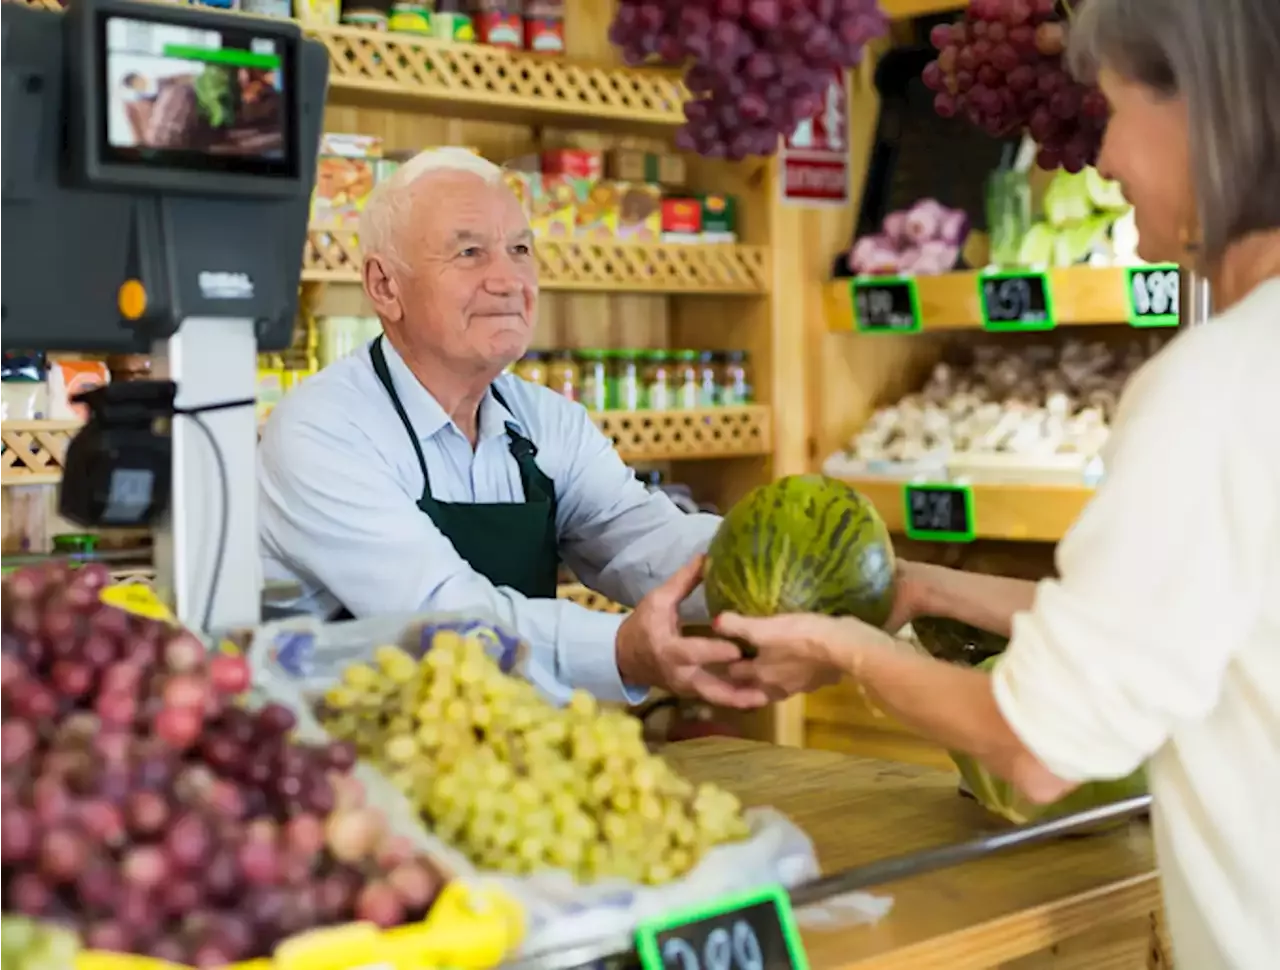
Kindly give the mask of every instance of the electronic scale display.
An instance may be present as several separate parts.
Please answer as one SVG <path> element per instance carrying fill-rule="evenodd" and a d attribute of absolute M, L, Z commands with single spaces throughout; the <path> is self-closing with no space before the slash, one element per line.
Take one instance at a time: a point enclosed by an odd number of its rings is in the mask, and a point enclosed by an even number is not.
<path fill-rule="evenodd" d="M 105 163 L 288 177 L 297 175 L 294 92 L 287 88 L 294 51 L 289 39 L 238 25 L 214 28 L 134 18 L 104 11 L 100 23 L 105 106 L 101 114 L 100 159 Z"/>

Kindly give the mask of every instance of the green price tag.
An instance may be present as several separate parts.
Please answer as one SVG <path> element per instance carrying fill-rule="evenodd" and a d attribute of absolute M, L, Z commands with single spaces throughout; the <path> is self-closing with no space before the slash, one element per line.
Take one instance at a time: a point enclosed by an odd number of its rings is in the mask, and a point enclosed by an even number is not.
<path fill-rule="evenodd" d="M 871 277 L 854 279 L 850 285 L 856 331 L 864 333 L 914 333 L 922 330 L 916 281 L 908 277 Z"/>
<path fill-rule="evenodd" d="M 782 886 L 775 885 L 722 897 L 709 903 L 643 922 L 636 931 L 636 946 L 642 970 L 808 970 L 808 964 L 788 896 Z"/>
<path fill-rule="evenodd" d="M 1176 264 L 1162 264 L 1149 266 L 1129 267 L 1126 272 L 1129 325 L 1140 328 L 1177 327 L 1180 321 L 1180 270 Z"/>
<path fill-rule="evenodd" d="M 904 485 L 904 531 L 910 539 L 952 542 L 970 542 L 976 538 L 976 522 L 972 489 L 965 485 L 943 484 Z"/>
<path fill-rule="evenodd" d="M 1056 327 L 1051 288 L 1046 272 L 1003 271 L 980 274 L 978 278 L 978 292 L 983 328 L 989 331 L 1005 332 L 1014 331 L 1044 331 Z"/>

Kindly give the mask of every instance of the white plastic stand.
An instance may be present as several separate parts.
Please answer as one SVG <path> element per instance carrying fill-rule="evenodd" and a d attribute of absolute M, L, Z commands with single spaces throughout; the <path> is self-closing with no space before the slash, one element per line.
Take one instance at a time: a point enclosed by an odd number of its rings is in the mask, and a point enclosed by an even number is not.
<path fill-rule="evenodd" d="M 193 416 L 175 416 L 172 432 L 172 498 L 168 517 L 154 532 L 157 595 L 173 609 L 180 622 L 194 630 L 209 632 L 256 626 L 260 622 L 262 581 L 257 532 L 256 479 L 257 422 L 255 409 L 252 405 L 202 413 L 198 416 L 210 433 L 206 435 Z M 256 397 L 257 345 L 252 319 L 187 318 L 173 337 L 154 343 L 152 357 L 156 377 L 177 382 L 177 407 L 190 408 Z M 225 530 L 223 561 L 217 576 L 213 575 L 221 531 Z M 210 436 L 224 460 L 227 506 L 223 508 L 223 478 Z"/>

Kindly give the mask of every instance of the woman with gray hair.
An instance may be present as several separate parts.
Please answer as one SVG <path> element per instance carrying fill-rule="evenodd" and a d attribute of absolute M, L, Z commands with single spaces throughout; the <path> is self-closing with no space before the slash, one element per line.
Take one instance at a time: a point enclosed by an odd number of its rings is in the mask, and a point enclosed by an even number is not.
<path fill-rule="evenodd" d="M 736 663 L 731 675 L 779 696 L 852 675 L 889 714 L 950 749 L 967 752 L 1040 803 L 1056 800 L 1083 781 L 1122 778 L 1146 763 L 1154 798 L 1153 827 L 1177 966 L 1186 970 L 1271 970 L 1280 965 L 1280 0 L 1083 0 L 1070 28 L 1072 69 L 1098 81 L 1112 111 L 1097 167 L 1121 182 L 1135 211 L 1144 259 L 1179 262 L 1210 280 L 1215 315 L 1206 325 L 1183 332 L 1133 379 L 1124 396 L 1108 447 L 1106 482 L 1058 548 L 1058 578 L 1038 583 L 961 573 L 922 563 L 901 562 L 893 631 L 916 616 L 947 616 L 1012 637 L 991 675 L 929 659 L 858 620 L 804 615 L 754 619 L 725 615 L 716 621 L 720 633 L 756 644 L 759 658 Z"/>

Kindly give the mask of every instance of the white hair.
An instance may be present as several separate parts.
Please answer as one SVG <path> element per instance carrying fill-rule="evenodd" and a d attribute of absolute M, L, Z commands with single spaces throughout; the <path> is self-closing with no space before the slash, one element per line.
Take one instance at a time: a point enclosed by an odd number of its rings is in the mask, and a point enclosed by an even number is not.
<path fill-rule="evenodd" d="M 499 183 L 503 170 L 493 163 L 465 149 L 454 147 L 443 147 L 424 150 L 402 165 L 386 180 L 378 184 L 371 193 L 361 213 L 358 229 L 359 244 L 363 253 L 383 256 L 402 268 L 406 264 L 397 249 L 398 229 L 410 211 L 402 198 L 403 194 L 421 178 L 434 172 L 464 172 L 474 174 L 490 184 Z"/>

